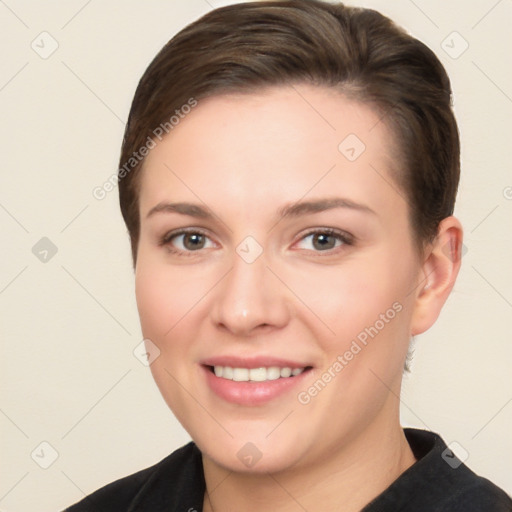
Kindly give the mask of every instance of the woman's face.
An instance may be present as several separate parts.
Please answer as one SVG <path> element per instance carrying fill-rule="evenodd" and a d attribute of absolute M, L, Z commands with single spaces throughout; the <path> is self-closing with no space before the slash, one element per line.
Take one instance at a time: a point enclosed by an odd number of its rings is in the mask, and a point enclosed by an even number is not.
<path fill-rule="evenodd" d="M 392 176 L 399 163 L 393 157 L 393 139 L 378 114 L 368 107 L 349 100 L 329 88 L 303 86 L 271 88 L 259 94 L 221 96 L 202 100 L 146 157 L 140 191 L 141 228 L 136 269 L 136 295 L 144 338 L 149 339 L 148 351 L 158 355 L 150 369 L 165 400 L 202 451 L 222 466 L 239 471 L 276 471 L 313 463 L 347 447 L 359 436 L 397 420 L 399 388 L 410 336 L 414 331 L 413 316 L 417 286 L 424 274 L 411 235 L 407 202 Z"/>

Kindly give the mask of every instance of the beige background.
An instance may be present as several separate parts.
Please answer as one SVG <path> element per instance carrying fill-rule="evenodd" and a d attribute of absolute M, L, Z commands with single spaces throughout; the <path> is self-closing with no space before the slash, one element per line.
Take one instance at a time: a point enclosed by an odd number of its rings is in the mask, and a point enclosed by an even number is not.
<path fill-rule="evenodd" d="M 100 202 L 91 193 L 115 172 L 124 125 L 136 83 L 153 56 L 178 29 L 222 2 L 199 0 L 114 1 L 80 0 L 38 2 L 10 0 L 0 1 L 0 47 L 3 53 L 0 74 L 1 141 L 0 202 L 1 263 L 0 268 L 1 347 L 0 468 L 0 511 L 41 512 L 58 510 L 110 481 L 153 464 L 189 439 L 163 402 L 148 371 L 132 354 L 141 339 L 135 303 L 128 239 L 118 208 L 117 189 Z M 455 441 L 469 453 L 468 465 L 512 493 L 512 338 L 510 333 L 512 316 L 512 179 L 510 163 L 512 98 L 511 51 L 512 1 L 370 0 L 356 4 L 379 9 L 429 45 L 440 56 L 452 79 L 463 145 L 463 171 L 457 213 L 464 225 L 467 251 L 458 283 L 437 325 L 417 340 L 412 375 L 406 377 L 402 399 L 404 424 L 440 431 L 447 442 Z M 42 237 L 48 237 L 59 251 L 42 262 L 32 251 Z M 44 60 L 40 55 L 51 50 L 55 39 L 58 49 Z M 52 464 L 52 448 L 59 454 Z"/>

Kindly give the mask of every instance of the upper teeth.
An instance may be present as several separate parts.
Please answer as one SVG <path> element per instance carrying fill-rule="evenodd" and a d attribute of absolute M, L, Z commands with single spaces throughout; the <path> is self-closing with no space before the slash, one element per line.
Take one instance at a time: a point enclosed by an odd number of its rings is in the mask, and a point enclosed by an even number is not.
<path fill-rule="evenodd" d="M 268 380 L 275 380 L 284 377 L 296 376 L 303 372 L 305 368 L 294 368 L 286 367 L 282 368 L 276 367 L 264 367 L 248 369 L 249 368 L 237 368 L 226 366 L 214 366 L 214 372 L 216 376 L 231 380 L 240 382 L 247 381 L 256 381 L 260 382 Z"/>

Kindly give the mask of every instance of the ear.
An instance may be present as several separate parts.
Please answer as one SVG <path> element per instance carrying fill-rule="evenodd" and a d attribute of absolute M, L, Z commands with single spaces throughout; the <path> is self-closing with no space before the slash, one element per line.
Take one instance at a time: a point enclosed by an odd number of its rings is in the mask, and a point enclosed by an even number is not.
<path fill-rule="evenodd" d="M 411 325 L 411 335 L 416 335 L 425 332 L 434 324 L 453 287 L 461 265 L 463 230 L 461 224 L 455 217 L 451 216 L 446 218 L 440 223 L 437 236 L 433 243 L 429 246 L 419 275 L 418 286 L 414 292 L 416 296 Z"/>

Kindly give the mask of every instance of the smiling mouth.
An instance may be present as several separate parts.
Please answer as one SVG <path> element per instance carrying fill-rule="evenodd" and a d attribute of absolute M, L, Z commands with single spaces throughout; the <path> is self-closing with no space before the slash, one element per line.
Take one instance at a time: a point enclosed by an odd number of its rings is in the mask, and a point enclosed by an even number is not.
<path fill-rule="evenodd" d="M 220 378 L 237 382 L 261 382 L 272 381 L 282 379 L 293 378 L 313 368 L 309 366 L 298 368 L 272 366 L 268 367 L 248 368 L 224 366 L 215 365 L 207 367 L 211 373 Z"/>

